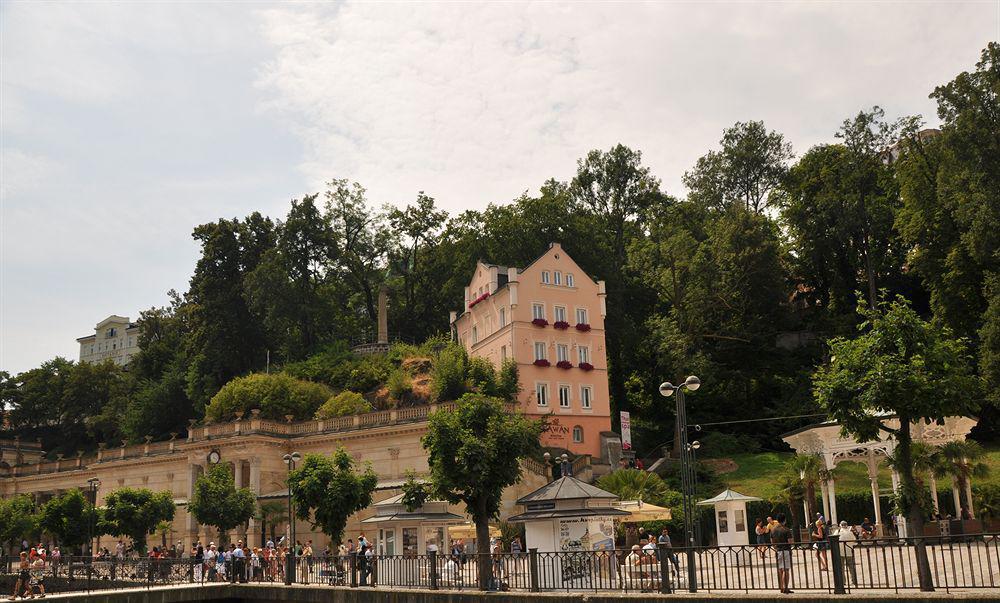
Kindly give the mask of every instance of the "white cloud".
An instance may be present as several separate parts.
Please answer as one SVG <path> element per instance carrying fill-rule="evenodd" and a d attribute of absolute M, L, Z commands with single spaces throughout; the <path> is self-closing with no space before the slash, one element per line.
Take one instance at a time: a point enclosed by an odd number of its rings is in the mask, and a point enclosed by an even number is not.
<path fill-rule="evenodd" d="M 262 11 L 263 32 L 276 53 L 263 70 L 259 85 L 274 95 L 267 107 L 284 115 L 309 149 L 301 167 L 315 187 L 332 176 L 357 179 L 368 187 L 375 201 L 406 202 L 421 188 L 452 209 L 506 200 L 550 177 L 570 178 L 576 159 L 592 148 L 606 148 L 619 141 L 641 149 L 670 192 L 680 193 L 680 175 L 720 137 L 722 129 L 738 120 L 761 119 L 786 134 L 800 151 L 832 136 L 843 118 L 876 102 L 895 112 L 932 112 L 926 97 L 933 87 L 973 64 L 978 52 L 995 31 L 997 8 L 982 4 L 940 6 L 929 4 L 838 5 L 813 3 L 725 4 L 397 4 L 348 2 L 336 7 L 310 5 Z"/>
<path fill-rule="evenodd" d="M 48 178 L 54 177 L 57 169 L 56 163 L 45 157 L 26 153 L 16 148 L 0 148 L 0 207 L 2 207 L 3 200 L 13 195 L 26 192 L 40 185 Z"/>

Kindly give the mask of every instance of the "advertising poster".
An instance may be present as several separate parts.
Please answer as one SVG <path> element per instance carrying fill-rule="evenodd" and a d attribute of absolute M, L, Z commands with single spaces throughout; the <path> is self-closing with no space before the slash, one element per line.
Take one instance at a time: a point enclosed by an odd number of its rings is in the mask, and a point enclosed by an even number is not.
<path fill-rule="evenodd" d="M 612 517 L 584 517 L 559 520 L 558 542 L 560 554 L 560 570 L 563 588 L 591 588 L 595 577 L 594 572 L 602 568 L 604 564 L 595 563 L 595 556 L 589 553 L 593 551 L 614 550 L 614 523 Z"/>
<path fill-rule="evenodd" d="M 620 425 L 622 445 L 622 450 L 631 450 L 632 446 L 631 442 L 630 421 L 630 413 L 626 411 L 620 411 Z"/>

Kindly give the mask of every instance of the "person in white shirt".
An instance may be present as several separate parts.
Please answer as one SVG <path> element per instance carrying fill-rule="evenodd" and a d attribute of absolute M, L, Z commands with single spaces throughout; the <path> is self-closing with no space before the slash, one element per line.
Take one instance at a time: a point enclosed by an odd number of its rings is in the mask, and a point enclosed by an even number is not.
<path fill-rule="evenodd" d="M 855 560 L 855 547 L 858 539 L 854 529 L 845 521 L 841 521 L 839 525 L 838 535 L 841 548 L 843 552 L 843 564 L 847 573 L 850 577 L 853 585 L 857 587 L 857 574 Z"/>

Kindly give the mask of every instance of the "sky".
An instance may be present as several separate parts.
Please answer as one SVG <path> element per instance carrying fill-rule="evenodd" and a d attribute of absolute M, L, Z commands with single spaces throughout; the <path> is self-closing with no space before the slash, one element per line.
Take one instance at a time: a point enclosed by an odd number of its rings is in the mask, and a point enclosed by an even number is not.
<path fill-rule="evenodd" d="M 22 2 L 0 1 L 0 370 L 19 373 L 56 356 L 78 358 L 76 338 L 93 333 L 94 325 L 112 313 L 137 318 L 140 311 L 167 303 L 167 290 L 185 291 L 199 251 L 190 234 L 197 224 L 259 211 L 280 219 L 291 200 L 320 190 L 332 178 L 349 178 L 367 187 L 372 204 L 406 204 L 423 190 L 450 212 L 509 201 L 552 177 L 568 181 L 585 153 L 621 142 L 638 150 L 670 194 L 684 195 L 680 177 L 737 121 L 760 120 L 790 140 L 797 154 L 832 139 L 842 120 L 876 103 L 892 118 L 919 113 L 936 125 L 935 105 L 927 94 L 974 64 L 987 41 L 1000 39 L 1000 1 L 978 2 L 492 3 Z"/>

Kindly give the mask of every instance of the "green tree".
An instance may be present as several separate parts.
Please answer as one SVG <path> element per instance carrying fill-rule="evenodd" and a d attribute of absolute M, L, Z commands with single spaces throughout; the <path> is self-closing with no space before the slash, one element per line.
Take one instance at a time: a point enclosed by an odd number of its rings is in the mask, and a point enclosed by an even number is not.
<path fill-rule="evenodd" d="M 842 427 L 843 432 L 864 441 L 874 439 L 881 431 L 890 434 L 896 442 L 896 460 L 899 472 L 902 508 L 906 509 L 908 522 L 917 538 L 916 545 L 921 590 L 933 590 L 933 585 L 924 542 L 921 538 L 923 522 L 920 491 L 915 481 L 912 454 L 911 424 L 916 421 L 943 421 L 946 416 L 973 414 L 980 406 L 979 381 L 970 372 L 968 353 L 964 341 L 954 339 L 947 328 L 922 320 L 903 298 L 873 306 L 859 305 L 859 312 L 864 319 L 858 336 L 852 339 L 836 338 L 830 342 L 830 361 L 818 368 L 814 376 L 814 392 L 819 403 Z M 892 415 L 896 421 L 887 420 L 886 415 Z"/>
<path fill-rule="evenodd" d="M 781 184 L 787 173 L 787 163 L 793 156 L 792 147 L 779 132 L 767 130 L 762 121 L 738 122 L 724 131 L 720 151 L 711 151 L 698 160 L 693 170 L 684 174 L 683 182 L 690 192 L 691 199 L 708 207 L 725 208 L 737 204 L 749 211 L 759 213 L 767 207 L 769 193 Z"/>
<path fill-rule="evenodd" d="M 826 468 L 823 460 L 820 456 L 813 454 L 798 454 L 789 461 L 789 472 L 799 477 L 802 483 L 809 516 L 805 520 L 807 526 L 816 516 L 816 485 L 828 479 L 831 472 Z"/>
<path fill-rule="evenodd" d="M 219 390 L 205 410 L 206 419 L 216 421 L 231 420 L 236 412 L 248 413 L 252 409 L 259 409 L 261 417 L 280 420 L 289 415 L 302 419 L 313 417 L 317 410 L 332 394 L 331 390 L 324 385 L 301 380 L 282 373 L 257 373 L 243 377 L 235 378 Z"/>
<path fill-rule="evenodd" d="M 79 547 L 87 544 L 89 530 L 95 530 L 99 524 L 98 511 L 93 507 L 80 490 L 73 489 L 49 500 L 43 505 L 39 514 L 39 527 L 51 534 L 55 537 L 59 545 L 68 549 Z"/>
<path fill-rule="evenodd" d="M 477 394 L 467 394 L 459 399 L 455 409 L 431 414 L 429 419 L 428 430 L 422 441 L 428 456 L 430 492 L 433 497 L 455 504 L 464 503 L 476 527 L 477 542 L 483 544 L 489 542 L 489 521 L 498 516 L 503 489 L 518 482 L 521 475 L 521 460 L 539 451 L 539 437 L 543 428 L 543 421 L 533 421 L 520 414 L 507 412 L 502 401 Z M 480 588 L 486 589 L 490 578 L 489 563 L 479 563 Z"/>
<path fill-rule="evenodd" d="M 197 478 L 189 505 L 189 511 L 200 524 L 212 526 L 218 529 L 220 541 L 224 540 L 226 532 L 246 523 L 254 514 L 256 506 L 256 496 L 250 488 L 236 488 L 231 466 L 227 464 L 215 464 L 205 473 Z"/>
<path fill-rule="evenodd" d="M 296 517 L 310 522 L 336 543 L 342 539 L 347 520 L 351 515 L 370 506 L 378 480 L 370 465 L 362 471 L 344 448 L 339 448 L 330 457 L 314 454 L 306 455 L 300 467 L 290 473 L 288 481 L 294 501 Z"/>
<path fill-rule="evenodd" d="M 618 495 L 622 500 L 638 500 L 661 506 L 667 504 L 672 492 L 667 484 L 658 474 L 638 469 L 618 469 L 598 478 L 596 485 L 600 488 Z"/>
<path fill-rule="evenodd" d="M 261 530 L 261 542 L 265 542 L 268 529 L 270 530 L 270 540 L 275 542 L 275 528 L 277 524 L 284 522 L 288 520 L 287 507 L 286 503 L 282 501 L 267 501 L 259 504 L 257 512 L 254 517 L 260 522 Z"/>
<path fill-rule="evenodd" d="M 453 344 L 442 350 L 434 360 L 432 368 L 431 379 L 432 394 L 435 401 L 448 401 L 457 399 L 467 390 L 466 375 L 468 363 L 468 357 L 463 347 Z"/>
<path fill-rule="evenodd" d="M 0 545 L 6 544 L 12 556 L 17 548 L 14 544 L 34 533 L 38 527 L 38 516 L 36 515 L 34 502 L 30 496 L 22 494 L 6 498 L 0 498 Z"/>
<path fill-rule="evenodd" d="M 110 493 L 106 498 L 102 520 L 99 528 L 102 532 L 113 536 L 130 538 L 136 550 L 143 554 L 146 549 L 146 538 L 161 521 L 169 521 L 173 519 L 176 510 L 172 495 L 169 491 L 154 492 L 148 489 L 121 488 Z"/>

